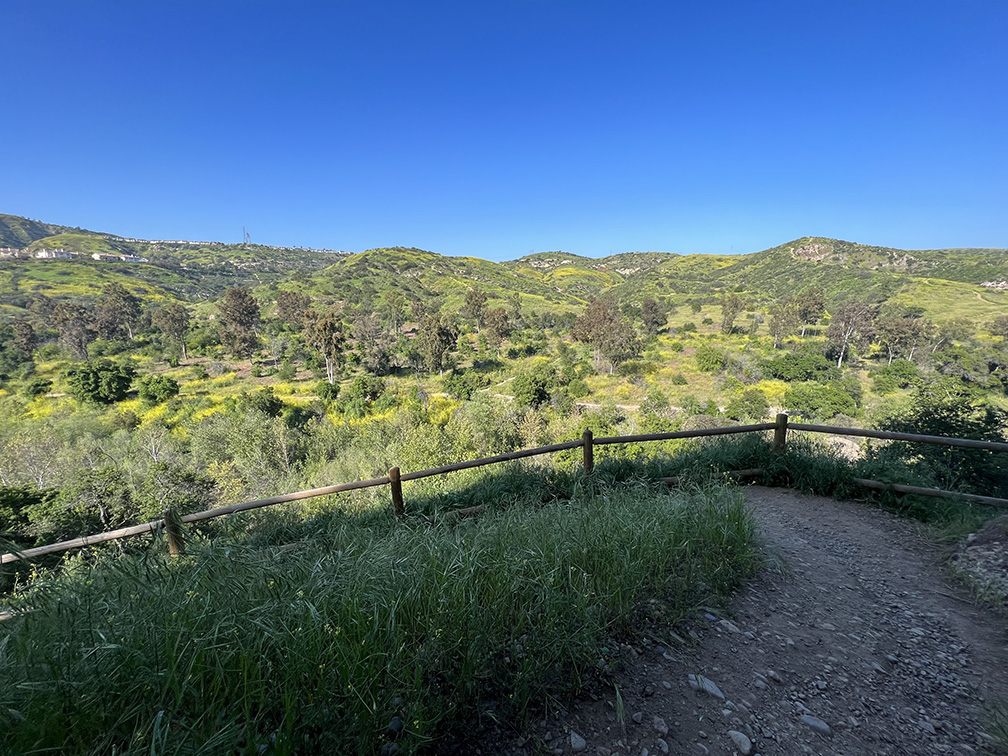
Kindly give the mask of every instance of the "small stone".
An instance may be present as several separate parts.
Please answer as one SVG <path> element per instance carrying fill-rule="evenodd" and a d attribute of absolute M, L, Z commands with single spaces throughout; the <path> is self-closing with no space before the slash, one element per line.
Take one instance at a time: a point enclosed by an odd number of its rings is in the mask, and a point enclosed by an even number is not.
<path fill-rule="evenodd" d="M 672 685 L 669 681 L 665 680 L 661 682 L 663 683 L 662 684 L 665 689 L 670 690 L 672 689 Z"/>
<path fill-rule="evenodd" d="M 871 666 L 874 671 L 880 674 L 887 674 L 887 672 L 878 662 L 873 662 Z"/>
<path fill-rule="evenodd" d="M 831 729 L 824 721 L 814 716 L 808 714 L 804 714 L 800 717 L 802 722 L 814 730 L 824 735 L 831 735 Z"/>
<path fill-rule="evenodd" d="M 399 748 L 398 744 L 390 742 L 386 742 L 380 750 L 380 756 L 396 756 L 399 752 Z"/>
<path fill-rule="evenodd" d="M 664 754 L 669 754 L 669 746 L 667 742 L 663 739 L 658 738 L 657 743 L 659 750 Z"/>
<path fill-rule="evenodd" d="M 708 736 L 706 732 L 702 730 L 698 730 L 698 736 L 703 739 L 707 739 Z"/>
<path fill-rule="evenodd" d="M 936 735 L 936 731 L 934 727 L 931 723 L 924 720 L 918 721 L 918 726 L 926 732 L 931 735 Z"/>
<path fill-rule="evenodd" d="M 752 744 L 749 738 L 744 733 L 734 730 L 729 730 L 728 734 L 737 748 L 741 756 L 749 756 L 752 752 Z"/>
<path fill-rule="evenodd" d="M 709 754 L 709 750 L 704 744 L 697 742 L 695 744 L 702 754 Z"/>
<path fill-rule="evenodd" d="M 705 612 L 704 616 L 707 620 L 712 621 L 712 622 L 717 621 L 718 618 L 714 615 L 708 612 Z"/>
<path fill-rule="evenodd" d="M 392 717 L 387 727 L 388 735 L 394 739 L 401 733 L 404 728 L 404 722 L 398 715 Z"/>
<path fill-rule="evenodd" d="M 631 718 L 635 723 L 640 724 L 643 719 L 643 712 L 638 711 L 633 714 Z"/>
<path fill-rule="evenodd" d="M 727 708 L 723 708 L 725 709 L 722 709 L 722 715 L 725 717 L 730 717 L 732 714 L 732 710 Z"/>
<path fill-rule="evenodd" d="M 571 730 L 570 735 L 571 752 L 580 752 L 585 750 L 587 746 L 585 739 L 575 731 Z"/>
<path fill-rule="evenodd" d="M 645 746 L 642 750 L 641 755 L 642 756 L 649 756 L 649 751 Z"/>
<path fill-rule="evenodd" d="M 729 620 L 723 619 L 717 623 L 719 627 L 729 632 L 734 633 L 739 633 L 741 632 L 737 625 Z"/>
<path fill-rule="evenodd" d="M 643 695 L 647 697 L 653 696 L 655 692 L 655 689 L 653 685 L 647 684 L 643 691 Z"/>
<path fill-rule="evenodd" d="M 830 623 L 821 623 L 820 626 L 821 629 L 829 631 L 836 631 L 836 627 Z"/>
<path fill-rule="evenodd" d="M 655 730 L 661 734 L 664 735 L 668 734 L 669 729 L 666 723 L 662 717 L 655 715 L 653 719 L 653 725 Z"/>
<path fill-rule="evenodd" d="M 827 686 L 826 682 L 821 680 L 817 680 L 815 683 L 817 689 L 821 690 L 825 690 Z"/>
<path fill-rule="evenodd" d="M 749 640 L 755 640 L 755 634 L 750 631 L 745 631 L 744 636 Z"/>
<path fill-rule="evenodd" d="M 691 688 L 698 691 L 704 692 L 721 700 L 726 698 L 715 683 L 702 675 L 697 675 L 689 674 L 688 681 Z"/>
<path fill-rule="evenodd" d="M 766 674 L 766 677 L 775 682 L 779 683 L 783 682 L 781 677 L 775 670 L 769 669 Z"/>
<path fill-rule="evenodd" d="M 898 658 L 895 656 L 891 654 L 887 654 L 886 656 L 886 660 L 893 664 L 895 664 L 898 662 Z"/>
<path fill-rule="evenodd" d="M 763 690 L 767 689 L 767 685 L 762 680 L 758 679 L 754 681 L 754 686 L 761 690 Z"/>

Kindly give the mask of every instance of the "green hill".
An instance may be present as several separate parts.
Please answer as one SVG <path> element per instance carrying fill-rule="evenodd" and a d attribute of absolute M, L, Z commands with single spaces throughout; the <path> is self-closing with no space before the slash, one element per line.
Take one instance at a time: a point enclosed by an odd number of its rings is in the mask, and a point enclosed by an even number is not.
<path fill-rule="evenodd" d="M 321 298 L 368 305 L 390 289 L 448 310 L 459 309 L 468 288 L 479 287 L 489 295 L 491 308 L 519 297 L 524 308 L 536 311 L 577 312 L 588 299 L 605 294 L 636 305 L 645 297 L 662 297 L 677 303 L 730 290 L 744 293 L 750 304 L 762 308 L 788 294 L 811 287 L 821 287 L 830 301 L 851 296 L 879 301 L 892 299 L 920 304 L 933 319 L 967 316 L 984 319 L 997 316 L 1006 298 L 1005 293 L 979 286 L 986 281 L 1004 279 L 1008 273 L 1008 249 L 901 250 L 819 237 L 803 237 L 769 249 L 745 255 L 685 255 L 638 251 L 595 259 L 561 251 L 533 254 L 500 264 L 473 257 L 449 257 L 413 248 L 382 248 L 351 254 L 264 245 L 135 240 L 0 214 L 0 245 L 28 250 L 61 248 L 85 258 L 95 253 L 142 256 L 150 262 L 133 266 L 88 261 L 0 260 L 0 304 L 14 305 L 20 296 L 33 291 L 48 291 L 57 296 L 88 296 L 104 281 L 124 279 L 149 291 L 185 299 L 212 299 L 229 287 L 240 285 L 262 289 L 297 288 Z"/>
<path fill-rule="evenodd" d="M 64 233 L 93 233 L 78 229 L 46 223 L 14 215 L 0 214 L 0 247 L 10 247 L 21 249 L 40 239 Z"/>

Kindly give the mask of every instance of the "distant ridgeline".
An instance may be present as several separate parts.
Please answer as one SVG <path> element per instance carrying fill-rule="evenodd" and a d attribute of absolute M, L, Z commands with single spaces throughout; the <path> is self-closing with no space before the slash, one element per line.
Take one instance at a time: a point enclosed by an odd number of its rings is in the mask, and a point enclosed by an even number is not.
<path fill-rule="evenodd" d="M 767 305 L 786 295 L 812 287 L 821 288 L 829 300 L 852 297 L 877 302 L 894 299 L 925 308 L 932 320 L 961 316 L 964 301 L 973 300 L 981 310 L 1002 304 L 1002 292 L 1008 290 L 1008 249 L 954 249 L 909 251 L 809 236 L 764 251 L 741 255 L 684 255 L 656 252 L 632 252 L 596 259 L 563 252 L 537 253 L 499 264 L 472 257 L 448 257 L 421 250 L 400 247 L 370 250 L 356 254 L 294 247 L 183 240 L 141 240 L 0 214 L 0 262 L 3 266 L 15 265 L 15 274 L 0 280 L 0 305 L 44 287 L 48 296 L 85 297 L 107 283 L 127 276 L 125 283 L 147 282 L 145 291 L 182 299 L 211 299 L 233 286 L 292 288 L 317 297 L 363 303 L 392 288 L 413 299 L 459 305 L 467 289 L 477 285 L 492 298 L 521 299 L 524 306 L 536 311 L 574 312 L 591 298 L 607 295 L 632 306 L 649 297 L 671 301 L 743 291 L 751 305 Z M 76 287 L 61 287 L 39 279 L 55 275 L 38 272 L 38 266 L 83 265 L 100 268 Z M 104 265 L 127 262 L 145 265 Z"/>

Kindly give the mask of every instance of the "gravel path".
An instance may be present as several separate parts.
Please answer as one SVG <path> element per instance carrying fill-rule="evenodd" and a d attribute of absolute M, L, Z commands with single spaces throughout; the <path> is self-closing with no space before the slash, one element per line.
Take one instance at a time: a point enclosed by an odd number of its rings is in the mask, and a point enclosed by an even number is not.
<path fill-rule="evenodd" d="M 918 525 L 864 505 L 754 486 L 745 490 L 748 503 L 753 507 L 771 563 L 778 561 L 784 568 L 770 569 L 737 595 L 727 616 L 706 615 L 692 638 L 629 651 L 633 659 L 617 677 L 622 707 L 613 689 L 584 699 L 538 726 L 534 736 L 505 750 L 527 753 L 652 754 L 784 754 L 969 754 L 994 752 L 993 738 L 985 730 L 990 701 L 1008 702 L 1008 631 L 1002 618 L 974 606 L 961 586 L 950 582 L 940 553 L 921 537 Z"/>

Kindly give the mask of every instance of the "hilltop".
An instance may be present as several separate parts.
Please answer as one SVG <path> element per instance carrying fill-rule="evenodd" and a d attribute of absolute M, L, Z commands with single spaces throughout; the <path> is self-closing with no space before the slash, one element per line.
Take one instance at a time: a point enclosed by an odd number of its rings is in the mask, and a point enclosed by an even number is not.
<path fill-rule="evenodd" d="M 661 252 L 629 252 L 596 259 L 562 251 L 538 253 L 497 264 L 474 256 L 452 257 L 410 247 L 376 248 L 355 254 L 279 246 L 199 241 L 135 239 L 0 214 L 0 245 L 20 249 L 26 258 L 46 249 L 61 249 L 81 259 L 97 254 L 143 258 L 149 264 L 128 274 L 181 299 L 213 297 L 229 286 L 281 286 L 349 301 L 371 301 L 390 287 L 417 299 L 443 298 L 457 305 L 469 287 L 481 287 L 493 299 L 508 300 L 516 296 L 533 309 L 567 312 L 594 297 L 610 295 L 623 303 L 638 304 L 645 297 L 683 298 L 725 291 L 741 291 L 757 302 L 769 303 L 786 294 L 814 286 L 822 288 L 829 298 L 855 296 L 877 301 L 895 298 L 918 302 L 940 320 L 943 308 L 959 297 L 1004 304 L 996 289 L 981 285 L 1008 279 L 1008 249 L 958 249 L 904 250 L 813 236 L 802 237 L 766 250 L 740 255 L 677 254 Z M 24 269 L 20 276 L 30 291 L 32 272 Z"/>

